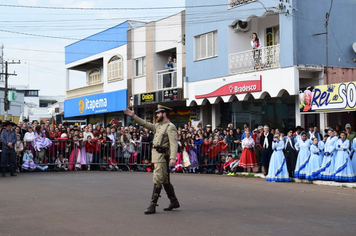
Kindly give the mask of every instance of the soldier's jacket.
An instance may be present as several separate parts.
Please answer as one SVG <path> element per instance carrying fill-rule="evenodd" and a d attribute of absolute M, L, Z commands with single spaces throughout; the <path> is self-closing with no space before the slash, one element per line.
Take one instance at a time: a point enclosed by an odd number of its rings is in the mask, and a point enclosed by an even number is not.
<path fill-rule="evenodd" d="M 135 119 L 135 122 L 144 127 L 154 132 L 153 146 L 161 145 L 160 144 L 163 136 L 162 146 L 169 148 L 169 159 L 176 159 L 177 151 L 178 147 L 177 136 L 177 130 L 175 125 L 169 121 L 165 121 L 160 123 L 153 124 L 146 121 L 136 116 L 135 115 L 134 121 Z M 153 147 L 152 152 L 152 162 L 155 163 L 166 162 L 165 158 L 164 157 L 165 154 L 157 152 Z M 169 126 L 165 134 L 165 131 L 168 124 L 169 124 Z"/>

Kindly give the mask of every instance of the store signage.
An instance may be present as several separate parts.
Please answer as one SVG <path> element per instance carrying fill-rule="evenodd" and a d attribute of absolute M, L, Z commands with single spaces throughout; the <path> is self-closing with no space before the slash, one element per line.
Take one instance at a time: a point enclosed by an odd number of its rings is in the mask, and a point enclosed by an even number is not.
<path fill-rule="evenodd" d="M 153 102 L 156 102 L 156 94 L 154 93 L 147 93 L 145 94 L 141 94 L 141 104 Z"/>
<path fill-rule="evenodd" d="M 64 105 L 64 116 L 67 117 L 83 116 L 87 115 L 105 113 L 110 112 L 121 111 L 126 108 L 127 100 L 127 90 L 121 90 L 113 92 L 107 93 L 103 93 L 91 95 L 65 100 Z"/>
<path fill-rule="evenodd" d="M 164 93 L 164 101 L 174 101 L 178 100 L 178 89 L 172 89 L 170 90 L 166 90 L 162 93 Z"/>
<path fill-rule="evenodd" d="M 356 82 L 347 82 L 345 83 L 341 83 L 326 85 L 321 85 L 304 89 L 299 93 L 300 103 L 300 112 L 315 112 L 345 110 L 356 110 Z"/>
<path fill-rule="evenodd" d="M 225 84 L 221 86 L 216 89 L 216 83 L 214 84 L 210 84 L 206 85 L 206 89 L 203 89 L 204 85 L 201 85 L 202 87 L 201 91 L 211 90 L 207 93 L 198 95 L 195 96 L 196 99 L 212 97 L 231 95 L 238 94 L 257 92 L 262 90 L 262 80 L 260 76 L 260 80 L 249 80 L 230 83 Z"/>

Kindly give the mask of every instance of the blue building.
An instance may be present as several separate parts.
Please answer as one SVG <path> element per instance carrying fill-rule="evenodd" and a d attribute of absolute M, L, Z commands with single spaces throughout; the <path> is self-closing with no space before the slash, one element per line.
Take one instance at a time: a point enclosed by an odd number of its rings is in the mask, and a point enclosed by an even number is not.
<path fill-rule="evenodd" d="M 355 12 L 356 4 L 353 0 L 334 1 L 329 20 L 328 33 L 328 52 L 329 78 L 326 82 L 326 54 L 325 15 L 330 9 L 330 1 L 322 0 L 309 1 L 295 0 L 194 0 L 186 0 L 186 26 L 185 30 L 186 50 L 186 75 L 184 83 L 184 90 L 187 106 L 196 107 L 199 111 L 199 117 L 205 125 L 209 123 L 215 127 L 220 124 L 225 127 L 230 123 L 234 123 L 235 127 L 248 123 L 252 128 L 258 124 L 268 124 L 273 127 L 281 129 L 298 125 L 306 126 L 310 124 L 321 127 L 332 125 L 336 118 L 334 114 L 324 115 L 329 112 L 306 112 L 300 108 L 301 98 L 304 105 L 304 97 L 299 95 L 302 88 L 340 82 L 356 80 L 351 76 L 356 66 L 353 60 L 356 56 L 351 46 L 356 41 L 355 34 L 356 26 L 348 23 L 356 20 Z M 214 5 L 214 7 L 188 7 L 200 5 Z M 260 39 L 255 42 L 251 40 L 256 36 Z M 348 118 L 356 121 L 353 114 Z M 345 79 L 345 70 L 349 76 Z M 339 75 L 331 75 L 333 71 Z"/>
<path fill-rule="evenodd" d="M 127 107 L 127 31 L 144 25 L 145 23 L 133 21 L 125 21 L 125 22 L 76 42 L 65 47 L 66 79 L 66 99 L 64 105 L 64 117 L 73 119 L 86 118 L 88 123 L 94 123 L 101 122 L 105 124 L 112 119 L 117 119 L 120 125 L 124 124 L 124 116 L 122 111 Z M 76 79 L 78 72 L 82 72 L 87 80 L 84 85 L 78 88 L 70 88 L 70 81 Z"/>

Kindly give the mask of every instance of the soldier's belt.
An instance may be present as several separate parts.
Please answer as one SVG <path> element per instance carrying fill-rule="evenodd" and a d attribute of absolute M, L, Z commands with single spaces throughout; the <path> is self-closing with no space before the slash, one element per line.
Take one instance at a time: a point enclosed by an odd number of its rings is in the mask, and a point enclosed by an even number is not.
<path fill-rule="evenodd" d="M 159 145 L 155 146 L 153 146 L 154 150 L 155 148 L 157 152 L 162 153 L 166 153 L 169 149 L 169 148 Z"/>

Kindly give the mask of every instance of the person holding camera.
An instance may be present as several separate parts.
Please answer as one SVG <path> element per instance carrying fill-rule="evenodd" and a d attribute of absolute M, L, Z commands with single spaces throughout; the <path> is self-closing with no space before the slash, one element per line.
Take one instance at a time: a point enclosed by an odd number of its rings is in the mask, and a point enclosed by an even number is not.
<path fill-rule="evenodd" d="M 170 201 L 169 207 L 163 209 L 166 211 L 170 211 L 181 206 L 180 205 L 174 191 L 174 187 L 170 182 L 168 169 L 168 165 L 175 168 L 178 144 L 177 137 L 177 130 L 175 125 L 169 121 L 169 114 L 172 109 L 158 104 L 158 109 L 155 111 L 159 121 L 155 124 L 150 123 L 142 119 L 135 115 L 134 110 L 130 110 L 128 109 L 124 110 L 124 114 L 131 116 L 138 124 L 154 132 L 155 133 L 153 141 L 152 156 L 152 163 L 154 163 L 153 181 L 154 183 L 153 193 L 150 205 L 146 210 L 144 214 L 152 214 L 156 212 L 157 203 L 162 187 L 164 188 Z"/>

